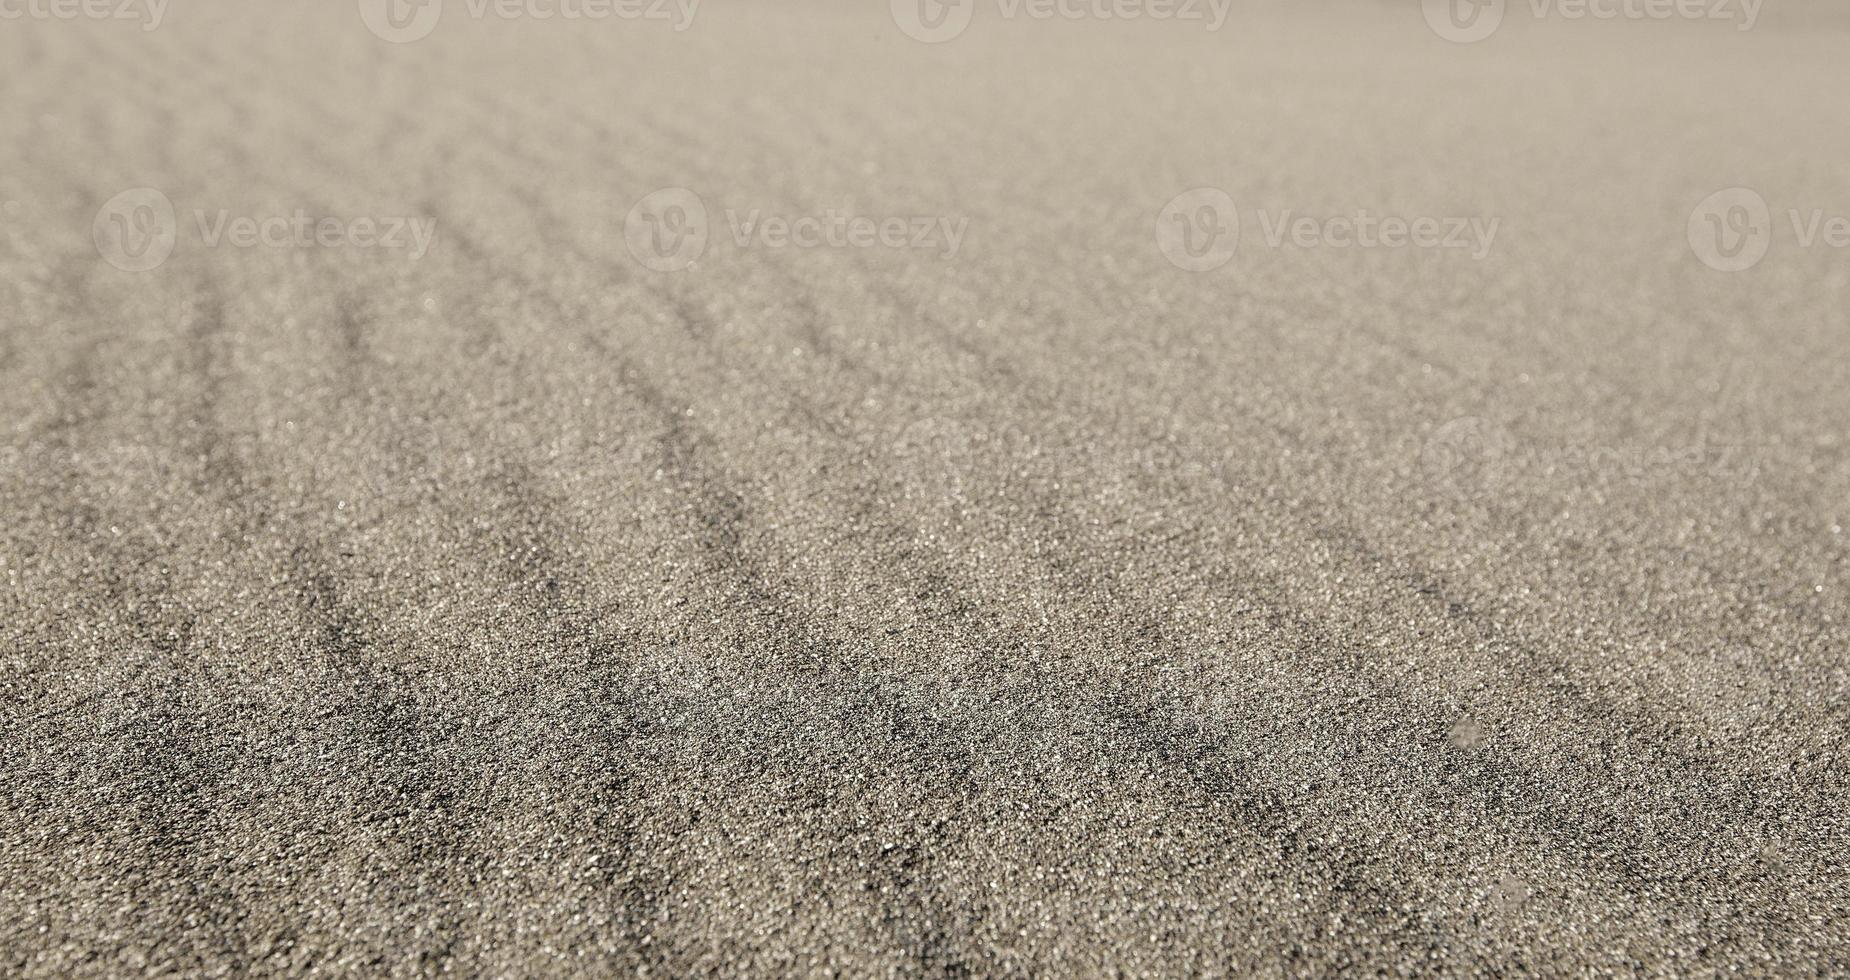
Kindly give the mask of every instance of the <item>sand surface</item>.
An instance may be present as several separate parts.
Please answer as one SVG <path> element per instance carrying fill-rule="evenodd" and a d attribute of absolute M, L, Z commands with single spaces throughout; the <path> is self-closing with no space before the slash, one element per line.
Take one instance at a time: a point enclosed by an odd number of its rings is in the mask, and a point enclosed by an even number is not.
<path fill-rule="evenodd" d="M 1407 3 L 1236 4 L 1225 24 L 1007 19 L 992 2 L 952 41 L 908 38 L 883 3 L 707 1 L 689 23 L 475 18 L 456 0 L 427 38 L 388 44 L 346 3 L 174 3 L 161 21 L 0 19 L 0 973 L 13 976 L 227 975 L 1316 975 L 1347 971 L 1824 975 L 1850 961 L 1850 566 L 1850 249 L 1801 242 L 1786 212 L 1850 217 L 1850 16 L 1771 0 L 1751 32 L 1728 25 L 1534 20 L 1526 1 L 1483 43 L 1448 43 Z M 1497 223 L 1483 249 L 1271 243 L 1280 222 L 1368 215 Z M 1734 273 L 1703 263 L 1699 202 L 1729 187 L 1753 188 L 1773 218 L 1765 259 Z M 1217 188 L 1238 208 L 1240 248 L 1214 269 L 1183 269 L 1165 206 L 1191 188 Z M 836 242 L 777 248 L 774 227 L 806 217 L 841 222 Z M 851 234 L 848 216 L 904 219 L 905 241 Z"/>

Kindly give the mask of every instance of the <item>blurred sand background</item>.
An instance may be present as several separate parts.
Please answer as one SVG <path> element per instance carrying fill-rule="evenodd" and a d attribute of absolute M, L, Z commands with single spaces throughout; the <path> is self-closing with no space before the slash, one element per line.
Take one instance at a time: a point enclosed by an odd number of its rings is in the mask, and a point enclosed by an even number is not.
<path fill-rule="evenodd" d="M 1850 250 L 1795 242 L 1786 210 L 1850 216 L 1850 19 L 1828 5 L 1768 2 L 1757 25 L 1534 20 L 1523 3 L 1482 43 L 1443 41 L 1412 4 L 1235 4 L 1225 25 L 1005 19 L 992 2 L 952 41 L 912 40 L 882 3 L 701 3 L 690 24 L 471 19 L 457 0 L 426 39 L 391 45 L 368 30 L 352 3 L 174 3 L 161 22 L 0 20 L 0 971 L 15 976 L 198 974 L 1108 975 L 1585 972 L 1821 974 L 1850 956 L 1846 716 Z M 1257 212 L 1495 218 L 1483 258 L 1458 250 L 1268 246 Z M 726 213 L 967 219 L 959 250 L 740 246 Z M 430 249 L 207 246 L 193 216 L 278 214 L 431 220 Z M 1194 187 L 1221 188 L 1243 213 L 1239 252 L 1220 268 L 1190 273 L 1168 260 L 1154 230 L 1167 201 Z M 1737 185 L 1758 191 L 1776 219 L 1767 258 L 1735 274 L 1699 262 L 1686 230 L 1699 201 Z M 692 267 L 657 273 L 634 259 L 624 229 L 636 202 L 668 186 L 699 195 L 712 235 Z M 131 188 L 158 188 L 178 215 L 171 257 L 141 273 L 106 262 L 93 236 L 99 208 Z"/>

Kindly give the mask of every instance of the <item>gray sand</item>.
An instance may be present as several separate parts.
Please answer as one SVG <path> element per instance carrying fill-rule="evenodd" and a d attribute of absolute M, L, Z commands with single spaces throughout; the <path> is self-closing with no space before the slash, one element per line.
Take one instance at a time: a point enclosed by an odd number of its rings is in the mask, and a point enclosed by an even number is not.
<path fill-rule="evenodd" d="M 1515 21 L 1474 46 L 1439 40 L 1411 4 L 1243 5 L 1225 26 L 980 19 L 948 43 L 907 38 L 881 3 L 702 4 L 693 25 L 473 20 L 457 0 L 428 39 L 389 45 L 345 3 L 174 4 L 161 24 L 0 20 L 0 974 L 1126 975 L 1400 973 L 1832 974 L 1850 962 L 1850 753 L 1845 696 L 1850 612 L 1850 250 L 1797 242 L 1786 211 L 1850 216 L 1850 27 L 1819 5 L 1755 26 Z M 1282 213 L 1323 218 L 1369 213 L 1499 222 L 1486 251 L 1268 243 Z M 777 246 L 733 228 L 763 218 L 841 215 L 967 220 L 958 248 Z M 1741 273 L 1709 269 L 1689 244 L 1691 209 L 1731 186 L 1754 187 L 1775 219 L 1767 257 Z M 1240 209 L 1240 250 L 1221 267 L 1185 272 L 1158 245 L 1164 203 L 1193 187 L 1221 188 Z M 656 272 L 631 254 L 631 206 L 671 186 L 698 194 L 710 239 L 691 267 Z M 159 211 L 98 209 L 145 186 L 173 205 L 173 252 L 155 268 L 125 272 L 100 254 Z M 328 241 L 208 242 L 215 221 L 303 214 L 337 220 Z M 359 245 L 361 216 L 435 222 L 427 251 Z M 645 213 L 632 226 L 684 231 L 687 214 Z"/>

